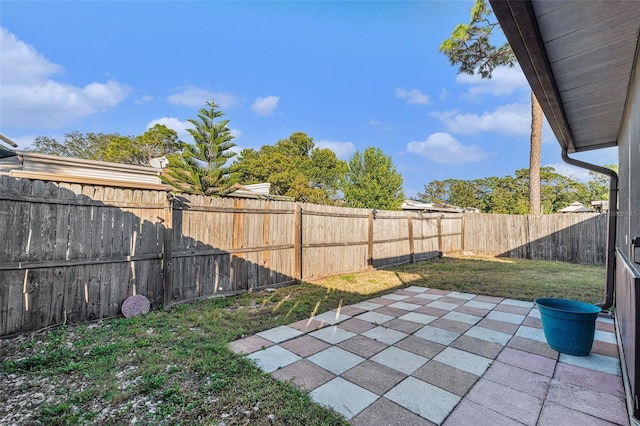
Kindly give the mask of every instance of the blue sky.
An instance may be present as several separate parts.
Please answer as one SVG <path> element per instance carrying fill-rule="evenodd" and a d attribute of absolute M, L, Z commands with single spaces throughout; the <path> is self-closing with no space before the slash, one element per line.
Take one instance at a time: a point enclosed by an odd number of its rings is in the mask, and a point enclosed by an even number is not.
<path fill-rule="evenodd" d="M 306 132 L 320 147 L 330 147 L 345 161 L 356 151 L 374 146 L 391 156 L 398 171 L 403 175 L 406 196 L 413 196 L 432 180 L 480 178 L 512 174 L 517 169 L 528 167 L 530 119 L 528 86 L 519 68 L 497 70 L 491 80 L 458 74 L 438 48 L 457 23 L 467 22 L 473 0 L 457 1 L 296 1 L 164 1 L 69 1 L 61 2 L 1 1 L 0 10 L 0 131 L 26 149 L 37 135 L 61 139 L 71 130 L 138 135 L 158 122 L 177 130 L 182 139 L 189 142 L 186 119 L 194 118 L 205 102 L 213 98 L 225 113 L 240 149 L 272 144 L 296 131 Z M 556 139 L 546 124 L 543 132 L 542 165 L 552 165 L 561 173 L 584 179 L 586 172 L 563 165 Z M 599 164 L 618 163 L 615 148 L 575 156 Z"/>

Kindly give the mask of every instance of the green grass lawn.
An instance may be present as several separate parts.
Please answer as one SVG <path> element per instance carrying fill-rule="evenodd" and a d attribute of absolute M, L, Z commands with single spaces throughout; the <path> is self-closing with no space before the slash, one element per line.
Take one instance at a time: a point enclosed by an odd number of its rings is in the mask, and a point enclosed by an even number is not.
<path fill-rule="evenodd" d="M 446 257 L 385 270 L 339 276 L 315 282 L 281 288 L 272 292 L 261 292 L 179 306 L 169 311 L 154 311 L 142 317 L 127 319 L 121 318 L 89 324 L 70 325 L 45 333 L 0 341 L 0 409 L 0 424 L 12 409 L 15 415 L 31 416 L 30 424 L 120 424 L 129 422 L 135 417 L 141 424 L 241 424 L 332 425 L 347 424 L 341 416 L 311 402 L 308 395 L 289 384 L 276 381 L 264 373 L 245 357 L 237 355 L 228 349 L 227 342 L 276 326 L 287 324 L 339 307 L 355 303 L 398 288 L 413 285 L 529 300 L 542 296 L 573 298 L 595 303 L 603 300 L 605 267 L 589 267 L 562 263 L 483 258 Z M 27 392 L 45 394 L 45 401 L 38 405 L 19 409 L 9 406 L 16 396 Z M 20 386 L 9 383 L 21 382 Z"/>

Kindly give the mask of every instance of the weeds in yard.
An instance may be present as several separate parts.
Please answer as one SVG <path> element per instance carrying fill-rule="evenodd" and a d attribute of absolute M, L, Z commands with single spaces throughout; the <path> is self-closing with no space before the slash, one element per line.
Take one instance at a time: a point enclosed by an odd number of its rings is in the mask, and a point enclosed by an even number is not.
<path fill-rule="evenodd" d="M 40 335 L 0 342 L 0 387 L 0 423 L 12 423 L 27 415 L 25 423 L 56 424 L 121 424 L 135 421 L 144 424 L 237 424 L 336 425 L 347 424 L 341 416 L 312 402 L 309 395 L 289 384 L 276 381 L 247 358 L 233 353 L 226 345 L 231 341 L 270 328 L 290 323 L 343 306 L 347 306 L 404 286 L 412 285 L 528 300 L 543 296 L 569 297 L 592 302 L 599 302 L 604 292 L 604 268 L 579 266 L 553 262 L 499 261 L 489 259 L 445 258 L 385 270 L 339 276 L 313 283 L 285 287 L 272 292 L 261 292 L 179 306 L 168 311 L 158 310 L 137 318 L 111 320 L 90 324 L 69 325 Z M 21 412 L 14 398 L 26 392 L 40 392 L 46 396 L 45 402 Z"/>

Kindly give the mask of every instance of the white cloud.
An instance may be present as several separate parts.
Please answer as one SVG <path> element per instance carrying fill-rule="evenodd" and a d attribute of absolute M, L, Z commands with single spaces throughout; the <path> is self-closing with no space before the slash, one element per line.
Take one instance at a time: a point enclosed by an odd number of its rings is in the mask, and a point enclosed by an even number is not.
<path fill-rule="evenodd" d="M 520 135 L 522 134 L 526 135 L 530 134 L 531 119 L 530 110 L 530 105 L 522 103 L 516 103 L 497 107 L 494 111 L 486 111 L 481 114 L 465 113 L 461 113 L 456 110 L 432 114 L 442 121 L 449 132 L 464 134 L 475 134 L 479 132 L 491 131 L 504 134 Z"/>
<path fill-rule="evenodd" d="M 381 131 L 389 131 L 393 130 L 393 126 L 389 123 L 385 123 L 372 119 L 367 122 L 366 125 L 372 127 L 376 128 Z"/>
<path fill-rule="evenodd" d="M 279 96 L 268 96 L 263 98 L 258 97 L 251 107 L 251 110 L 255 112 L 256 114 L 265 116 L 273 114 L 279 102 L 280 98 Z"/>
<path fill-rule="evenodd" d="M 322 148 L 327 148 L 333 151 L 339 159 L 348 160 L 356 150 L 355 145 L 351 142 L 344 142 L 334 141 L 323 139 L 316 142 L 315 143 L 317 147 Z"/>
<path fill-rule="evenodd" d="M 193 124 L 187 121 L 182 121 L 177 118 L 173 117 L 163 117 L 159 119 L 153 120 L 147 124 L 146 128 L 149 129 L 157 124 L 161 124 L 177 132 L 179 140 L 185 142 L 190 143 L 194 143 L 194 140 L 190 133 L 186 130 L 189 128 L 194 128 Z"/>
<path fill-rule="evenodd" d="M 488 155 L 475 145 L 468 146 L 464 145 L 454 138 L 450 133 L 439 132 L 431 135 L 424 141 L 412 141 L 407 146 L 407 151 L 424 157 L 437 163 L 461 165 L 462 164 L 483 161 Z"/>
<path fill-rule="evenodd" d="M 529 89 L 529 85 L 520 67 L 517 65 L 513 67 L 498 67 L 493 71 L 492 78 L 488 79 L 483 79 L 477 74 L 472 75 L 464 74 L 458 74 L 456 78 L 456 82 L 470 85 L 469 89 L 462 97 L 473 98 L 479 95 L 486 94 L 497 96 L 508 95 L 519 89 Z"/>
<path fill-rule="evenodd" d="M 153 97 L 149 95 L 145 95 L 140 98 L 135 100 L 135 103 L 139 105 L 142 104 L 150 102 L 153 100 Z"/>
<path fill-rule="evenodd" d="M 442 88 L 442 89 L 440 93 L 439 98 L 440 100 L 444 100 L 449 96 L 449 92 L 446 88 Z"/>
<path fill-rule="evenodd" d="M 78 87 L 54 80 L 50 77 L 63 73 L 63 67 L 51 62 L 29 45 L 20 40 L 5 28 L 0 28 L 0 76 L 0 127 L 19 127 L 23 126 L 56 127 L 69 123 L 75 120 L 115 106 L 127 96 L 131 89 L 127 86 L 110 79 L 105 83 L 92 82 L 83 87 Z"/>
<path fill-rule="evenodd" d="M 205 103 L 213 100 L 222 110 L 234 107 L 239 106 L 240 102 L 234 94 L 226 92 L 213 92 L 208 90 L 195 87 L 188 87 L 183 90 L 167 97 L 170 103 L 177 105 L 185 105 L 190 107 L 199 108 L 205 107 Z"/>
<path fill-rule="evenodd" d="M 430 103 L 429 97 L 418 89 L 407 90 L 403 88 L 395 88 L 395 95 L 397 98 L 404 99 L 410 104 L 427 105 Z"/>
<path fill-rule="evenodd" d="M 588 182 L 591 178 L 588 170 L 580 168 L 575 167 L 565 163 L 555 163 L 546 165 L 553 167 L 557 173 L 561 175 L 570 177 L 576 180 L 583 182 Z"/>
<path fill-rule="evenodd" d="M 238 138 L 242 135 L 242 131 L 238 129 L 232 129 L 234 128 L 230 129 L 230 133 L 234 138 Z"/>

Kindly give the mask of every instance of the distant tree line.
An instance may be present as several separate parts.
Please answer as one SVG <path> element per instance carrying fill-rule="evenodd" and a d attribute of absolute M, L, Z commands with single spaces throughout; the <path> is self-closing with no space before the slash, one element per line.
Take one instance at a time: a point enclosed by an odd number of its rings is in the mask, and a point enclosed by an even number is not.
<path fill-rule="evenodd" d="M 529 197 L 529 169 L 520 169 L 515 172 L 515 176 L 491 177 L 473 180 L 465 180 L 449 179 L 441 181 L 435 180 L 426 185 L 423 193 L 418 193 L 418 198 L 422 201 L 430 203 L 438 202 L 464 207 L 475 207 L 486 213 L 517 214 L 530 214 Z M 574 202 L 580 202 L 588 207 L 592 201 L 608 200 L 608 179 L 602 175 L 590 172 L 591 180 L 585 183 L 557 173 L 553 167 L 541 167 L 541 194 L 542 212 L 546 214 L 556 212 Z M 617 171 L 617 165 L 607 165 L 613 170 Z"/>
<path fill-rule="evenodd" d="M 180 142 L 175 131 L 158 124 L 138 136 L 124 136 L 117 133 L 108 134 L 71 132 L 61 141 L 44 136 L 37 137 L 30 149 L 34 152 L 61 156 L 138 165 L 150 165 L 150 160 L 157 157 L 167 157 L 168 165 L 160 178 L 180 192 L 213 196 L 223 195 L 235 184 L 271 183 L 271 194 L 289 196 L 300 202 L 367 208 L 398 210 L 404 200 L 402 176 L 397 172 L 390 157 L 377 148 L 369 147 L 362 153 L 357 151 L 348 162 L 339 159 L 332 150 L 315 146 L 312 138 L 300 131 L 271 145 L 263 145 L 259 150 L 243 149 L 238 156 L 233 149 L 236 145 L 223 113 L 213 100 L 198 111 L 197 118 L 188 120 L 194 127 L 187 129 L 195 143 Z"/>

